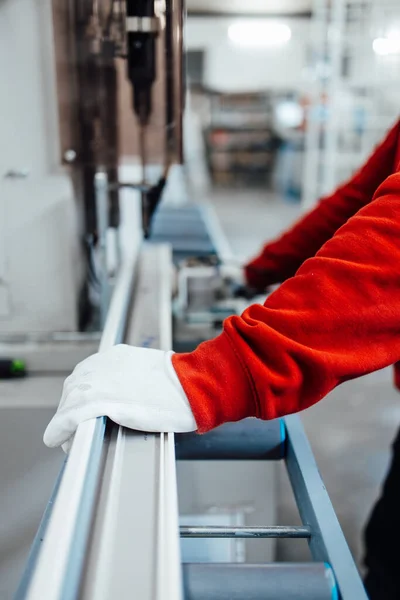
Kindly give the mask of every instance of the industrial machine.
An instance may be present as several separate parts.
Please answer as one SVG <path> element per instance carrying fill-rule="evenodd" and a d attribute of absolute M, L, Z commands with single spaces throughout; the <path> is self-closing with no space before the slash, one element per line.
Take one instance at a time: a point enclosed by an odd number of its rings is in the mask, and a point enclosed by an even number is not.
<path fill-rule="evenodd" d="M 29 356 L 31 370 L 63 370 L 51 347 L 66 332 L 85 332 L 73 338 L 75 358 L 91 351 L 100 340 L 100 352 L 121 341 L 144 347 L 187 350 L 219 331 L 224 316 L 242 309 L 219 266 L 227 254 L 209 210 L 193 205 L 157 208 L 172 166 L 182 160 L 183 54 L 183 8 L 180 0 L 85 0 L 54 1 L 16 0 L 0 5 L 0 41 L 17 51 L 20 40 L 33 42 L 25 78 L 36 94 L 21 98 L 13 81 L 7 108 L 13 114 L 14 95 L 26 120 L 27 107 L 41 117 L 32 148 L 40 147 L 34 174 L 9 162 L 2 185 L 7 192 L 0 204 L 6 216 L 0 235 L 6 254 L 17 249 L 11 238 L 20 227 L 28 239 L 11 260 L 0 261 L 0 325 L 3 347 L 15 342 L 15 334 L 36 332 L 34 351 Z M 236 598 L 365 600 L 366 595 L 297 416 L 268 424 L 253 420 L 223 427 L 205 436 L 142 433 L 128 430 L 101 418 L 80 424 L 69 455 L 63 465 L 33 544 L 15 596 L 16 600 L 98 600 L 138 598 L 142 600 L 204 600 Z M 275 525 L 275 466 L 281 459 L 287 468 L 302 521 L 300 526 Z M 311 560 L 301 564 L 275 563 L 272 540 L 279 538 L 307 539 Z M 199 547 L 184 548 L 185 540 L 219 538 L 212 548 L 227 541 L 235 543 L 224 554 L 207 550 L 199 561 Z M 224 515 L 216 509 L 223 493 L 229 490 L 229 504 Z M 171 266 L 176 265 L 178 288 L 172 303 Z M 48 56 L 42 73 L 35 62 L 39 54 Z M 248 546 L 255 538 L 262 539 L 262 549 Z M 45 79 L 47 96 L 37 81 Z M 43 149 L 44 131 L 51 143 Z M 62 172 L 56 164 L 55 156 L 61 156 Z M 29 193 L 35 207 L 26 207 Z M 39 348 L 41 339 L 51 346 Z M 203 510 L 203 521 L 194 518 Z M 10 139 L 17 129 L 9 127 Z M 14 31 L 7 24 L 19 23 Z"/>
<path fill-rule="evenodd" d="M 182 122 L 183 100 L 182 36 L 183 10 L 181 0 L 129 2 L 116 0 L 104 1 L 36 2 L 32 0 L 22 0 L 18 3 L 3 3 L 0 10 L 2 72 L 8 80 L 9 94 L 2 101 L 2 114 L 7 116 L 2 133 L 1 171 L 0 230 L 0 334 L 45 333 L 98 329 L 96 310 L 100 304 L 104 321 L 108 276 L 114 275 L 125 247 L 140 239 L 140 227 L 148 237 L 151 218 L 162 194 L 171 166 L 182 161 Z M 120 198 L 122 189 L 128 189 L 127 201 L 141 208 L 140 213 L 133 211 L 125 244 L 120 238 Z"/>

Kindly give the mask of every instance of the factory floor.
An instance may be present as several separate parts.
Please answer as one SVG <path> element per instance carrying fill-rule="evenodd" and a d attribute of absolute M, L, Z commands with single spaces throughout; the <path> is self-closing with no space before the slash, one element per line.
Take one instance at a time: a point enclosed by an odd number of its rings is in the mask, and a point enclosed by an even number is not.
<path fill-rule="evenodd" d="M 365 522 L 376 499 L 388 465 L 390 444 L 400 423 L 400 394 L 393 389 L 391 369 L 387 369 L 338 387 L 318 405 L 303 412 L 302 419 L 313 449 L 321 473 L 352 552 L 360 567 L 362 566 L 362 533 Z M 242 260 L 255 254 L 265 240 L 271 239 L 296 219 L 300 213 L 299 205 L 286 202 L 278 196 L 264 192 L 230 190 L 210 192 L 209 199 L 214 206 L 222 227 L 235 254 Z M 299 522 L 297 513 L 286 475 L 282 468 L 279 479 L 279 521 L 283 524 L 294 524 Z M 278 543 L 278 560 L 307 560 L 308 550 L 306 543 L 300 541 L 289 540 Z"/>

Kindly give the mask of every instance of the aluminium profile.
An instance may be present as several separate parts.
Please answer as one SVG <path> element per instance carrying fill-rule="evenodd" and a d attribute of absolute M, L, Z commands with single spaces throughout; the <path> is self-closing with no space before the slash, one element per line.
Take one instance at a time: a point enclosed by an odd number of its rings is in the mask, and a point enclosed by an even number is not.
<path fill-rule="evenodd" d="M 181 600 L 181 589 L 182 585 L 175 464 L 174 435 L 137 432 L 114 425 L 106 454 L 106 462 L 93 529 L 92 543 L 88 557 L 85 579 L 80 596 L 81 600 L 107 600 L 111 598 L 126 600 L 136 597 L 146 600 Z M 171 347 L 170 270 L 170 254 L 165 247 L 149 246 L 141 257 L 131 322 L 128 327 L 126 339 L 132 345 L 166 349 Z"/>
<path fill-rule="evenodd" d="M 80 424 L 78 428 L 40 551 L 36 557 L 27 593 L 23 596 L 28 600 L 100 600 L 132 598 L 132 594 L 144 600 L 182 600 L 182 586 L 174 444 L 174 434 L 150 434 L 132 431 L 114 424 L 103 417 Z M 142 245 L 131 311 L 132 316 L 125 338 L 124 333 L 134 279 L 134 262 L 124 264 L 114 292 L 99 350 L 103 351 L 124 340 L 138 346 L 166 349 L 171 348 L 171 310 L 170 277 L 171 255 L 169 247 Z"/>
<path fill-rule="evenodd" d="M 78 427 L 46 530 L 44 539 L 38 554 L 34 557 L 35 565 L 30 575 L 30 582 L 25 596 L 27 600 L 61 600 L 76 595 L 80 580 L 80 575 L 83 568 L 83 558 L 80 565 L 73 562 L 75 557 L 85 552 L 89 530 L 90 518 L 95 498 L 96 482 L 99 475 L 101 450 L 103 445 L 105 418 L 99 418 L 84 422 Z M 117 281 L 108 316 L 98 351 L 104 351 L 123 339 L 134 279 L 136 256 L 124 263 Z M 83 514 L 83 508 L 87 511 L 85 524 L 77 529 Z M 82 546 L 77 554 L 76 543 Z M 82 506 L 86 498 L 85 507 Z"/>

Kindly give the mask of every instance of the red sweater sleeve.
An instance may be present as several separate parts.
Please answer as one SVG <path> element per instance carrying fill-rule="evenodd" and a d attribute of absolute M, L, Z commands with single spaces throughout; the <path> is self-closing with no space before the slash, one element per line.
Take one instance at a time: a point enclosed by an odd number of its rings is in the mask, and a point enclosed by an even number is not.
<path fill-rule="evenodd" d="M 240 316 L 231 317 L 225 321 L 223 333 L 213 340 L 203 343 L 193 353 L 173 355 L 173 363 L 191 404 L 200 433 L 223 423 L 251 416 L 270 419 L 304 409 L 317 402 L 340 383 L 400 361 L 400 172 L 388 177 L 377 191 L 372 202 L 357 213 L 323 246 L 316 256 L 306 261 L 295 276 L 287 281 L 261 305 L 253 305 Z"/>
<path fill-rule="evenodd" d="M 400 129 L 400 120 L 389 132 L 385 139 L 375 150 L 371 157 L 349 181 L 340 187 L 331 195 L 322 199 L 317 207 L 300 220 L 296 225 L 277 240 L 264 246 L 262 253 L 245 266 L 246 278 L 250 286 L 262 290 L 270 285 L 282 282 L 294 275 L 302 263 L 307 259 L 315 255 L 325 242 L 352 216 L 361 208 L 370 202 L 377 188 L 395 168 L 395 158 Z"/>

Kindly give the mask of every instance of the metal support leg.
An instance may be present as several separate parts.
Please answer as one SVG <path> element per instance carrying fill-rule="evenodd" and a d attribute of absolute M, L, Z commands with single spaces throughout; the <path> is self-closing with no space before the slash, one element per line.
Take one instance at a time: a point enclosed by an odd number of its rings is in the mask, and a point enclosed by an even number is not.
<path fill-rule="evenodd" d="M 339 591 L 340 597 L 346 600 L 367 600 L 367 596 L 325 487 L 319 473 L 310 445 L 298 416 L 293 415 L 284 419 L 287 435 L 287 447 L 286 464 L 293 491 L 302 521 L 311 527 L 312 533 L 309 544 L 314 561 L 327 561 L 333 568 Z"/>

